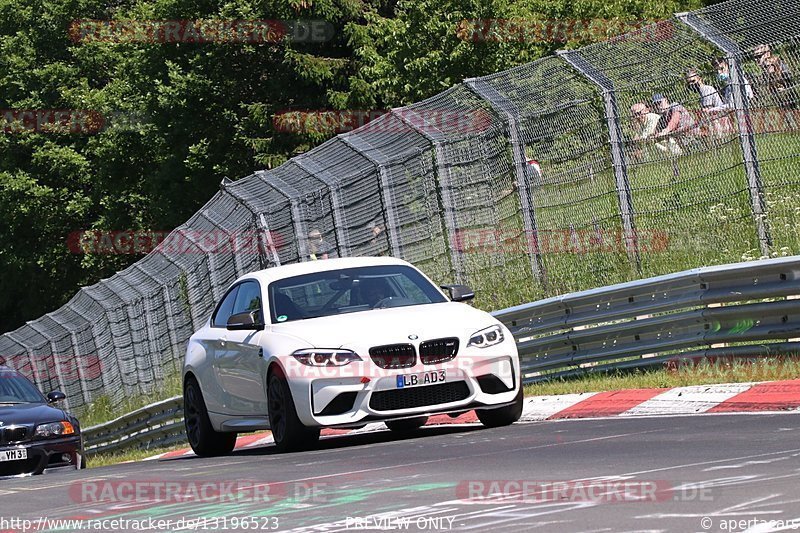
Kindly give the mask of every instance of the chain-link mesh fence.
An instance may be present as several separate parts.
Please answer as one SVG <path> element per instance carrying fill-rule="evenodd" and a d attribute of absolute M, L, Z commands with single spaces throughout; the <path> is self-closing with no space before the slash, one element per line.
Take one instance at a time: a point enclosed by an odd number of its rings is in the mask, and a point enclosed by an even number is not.
<path fill-rule="evenodd" d="M 111 278 L 81 290 L 65 306 L 0 337 L 0 359 L 34 379 L 41 390 L 63 389 L 72 408 L 87 404 L 104 395 L 116 406 L 130 395 L 149 392 L 179 366 L 187 338 L 206 321 L 224 290 L 242 273 L 289 263 L 355 255 L 391 255 L 412 261 L 438 282 L 465 282 L 477 289 L 479 306 L 495 308 L 544 297 L 709 264 L 800 253 L 800 77 L 800 4 L 794 0 L 731 0 L 594 45 L 553 56 L 497 74 L 469 80 L 423 102 L 392 111 L 356 130 L 339 136 L 273 170 L 222 183 L 220 192 L 148 256 Z"/>

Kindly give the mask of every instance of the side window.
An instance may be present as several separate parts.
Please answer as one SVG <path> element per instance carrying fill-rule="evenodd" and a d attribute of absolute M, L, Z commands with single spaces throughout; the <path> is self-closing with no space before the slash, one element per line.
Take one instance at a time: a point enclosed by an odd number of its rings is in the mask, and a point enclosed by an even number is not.
<path fill-rule="evenodd" d="M 254 281 L 249 281 L 241 284 L 233 307 L 233 314 L 235 314 L 257 310 L 261 310 L 262 306 L 260 285 Z"/>
<path fill-rule="evenodd" d="M 241 285 L 237 285 L 226 294 L 212 319 L 211 327 L 219 327 L 224 328 L 227 326 L 227 322 L 229 318 L 233 313 L 234 304 Z"/>

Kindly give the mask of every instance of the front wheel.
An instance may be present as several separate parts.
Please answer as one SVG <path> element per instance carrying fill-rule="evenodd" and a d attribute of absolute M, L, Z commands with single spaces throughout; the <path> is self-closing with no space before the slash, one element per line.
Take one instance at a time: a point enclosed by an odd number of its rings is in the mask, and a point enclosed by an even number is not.
<path fill-rule="evenodd" d="M 199 385 L 195 379 L 189 377 L 184 388 L 184 417 L 187 436 L 191 447 L 195 454 L 202 457 L 218 456 L 228 454 L 235 448 L 237 433 L 217 432 L 212 427 Z"/>
<path fill-rule="evenodd" d="M 394 432 L 401 433 L 408 433 L 417 430 L 427 422 L 428 418 L 427 416 L 420 416 L 422 417 L 406 418 L 407 419 L 389 420 L 384 422 L 388 429 Z"/>
<path fill-rule="evenodd" d="M 520 389 L 513 403 L 509 405 L 493 409 L 482 409 L 476 410 L 476 414 L 481 423 L 485 426 L 490 427 L 498 427 L 510 425 L 520 419 L 523 409 L 524 394 L 521 385 Z"/>
<path fill-rule="evenodd" d="M 276 371 L 269 376 L 268 383 L 268 414 L 272 433 L 276 448 L 279 453 L 304 450 L 311 447 L 319 440 L 320 428 L 311 428 L 304 426 L 297 416 L 296 409 L 286 380 L 281 373 Z"/>

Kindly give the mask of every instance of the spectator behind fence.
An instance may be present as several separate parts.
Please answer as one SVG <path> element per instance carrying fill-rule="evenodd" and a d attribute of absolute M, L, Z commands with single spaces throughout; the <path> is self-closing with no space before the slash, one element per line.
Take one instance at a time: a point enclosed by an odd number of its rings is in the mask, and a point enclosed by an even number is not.
<path fill-rule="evenodd" d="M 664 150 L 679 156 L 682 152 L 679 141 L 687 136 L 695 134 L 695 121 L 688 109 L 676 102 L 671 102 L 662 94 L 657 93 L 653 95 L 653 104 L 661 116 L 656 127 L 656 137 L 668 137 L 676 143 L 673 148 L 672 143 L 668 144 Z"/>
<path fill-rule="evenodd" d="M 320 231 L 315 228 L 308 233 L 309 254 L 310 260 L 328 259 L 330 254 L 333 252 L 333 248 L 325 241 Z"/>
<path fill-rule="evenodd" d="M 378 256 L 387 255 L 381 244 L 382 237 L 385 231 L 385 226 L 377 220 L 374 220 L 368 223 L 367 228 L 372 236 L 370 240 L 371 253 Z"/>
<path fill-rule="evenodd" d="M 730 78 L 730 71 L 728 61 L 724 58 L 717 59 L 717 78 L 723 88 L 722 93 L 723 106 L 718 109 L 711 108 L 715 111 L 734 110 L 733 87 Z M 748 100 L 752 100 L 754 96 L 754 91 L 749 81 L 742 75 L 746 95 Z"/>
<path fill-rule="evenodd" d="M 763 72 L 763 84 L 767 87 L 770 94 L 774 99 L 776 104 L 782 107 L 791 107 L 795 103 L 791 94 L 792 82 L 792 71 L 786 64 L 777 54 L 773 53 L 769 45 L 764 44 L 757 46 L 754 50 L 754 55 Z"/>
<path fill-rule="evenodd" d="M 707 118 L 703 121 L 707 127 L 707 133 L 718 135 L 729 133 L 733 130 L 732 124 L 728 116 L 725 115 L 719 110 L 724 109 L 724 103 L 718 91 L 712 86 L 705 84 L 696 69 L 690 69 L 686 75 L 686 79 L 687 83 L 691 89 L 699 93 L 700 97 L 700 105 L 704 114 Z"/>
<path fill-rule="evenodd" d="M 653 112 L 645 103 L 636 103 L 631 108 L 631 113 L 635 122 L 634 128 L 635 132 L 633 140 L 638 141 L 656 137 L 659 123 L 661 116 Z M 653 144 L 660 150 L 675 155 L 680 155 L 680 148 L 674 139 L 670 138 Z M 633 151 L 633 155 L 638 158 L 642 157 L 643 152 L 641 148 L 637 148 Z"/>

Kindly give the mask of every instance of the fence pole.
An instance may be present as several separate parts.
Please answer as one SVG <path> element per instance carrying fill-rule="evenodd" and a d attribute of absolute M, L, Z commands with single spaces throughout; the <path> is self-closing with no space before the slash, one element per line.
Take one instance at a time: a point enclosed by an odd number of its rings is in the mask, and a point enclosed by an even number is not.
<path fill-rule="evenodd" d="M 416 131 L 428 140 L 434 148 L 435 162 L 439 196 L 445 216 L 445 224 L 448 232 L 451 261 L 455 282 L 464 284 L 465 278 L 465 270 L 459 244 L 459 233 L 456 212 L 456 207 L 452 197 L 450 189 L 452 181 L 450 165 L 445 166 L 445 157 L 442 145 L 443 137 L 439 131 L 415 111 L 409 108 L 392 109 L 391 113 L 410 128 Z M 417 126 L 422 124 L 426 125 L 422 130 Z"/>
<path fill-rule="evenodd" d="M 630 261 L 635 265 L 637 272 L 641 274 L 641 263 L 636 232 L 632 194 L 628 177 L 623 135 L 620 123 L 619 114 L 613 83 L 606 75 L 594 67 L 576 51 L 561 51 L 557 54 L 578 72 L 601 90 L 604 102 L 606 123 L 608 128 L 612 162 L 614 170 L 618 200 L 626 243 L 626 250 Z"/>
<path fill-rule="evenodd" d="M 399 221 L 396 212 L 396 203 L 393 197 L 385 165 L 388 160 L 384 155 L 380 160 L 368 154 L 369 143 L 359 135 L 351 134 L 337 136 L 341 141 L 368 160 L 375 166 L 379 179 L 381 194 L 381 199 L 385 213 L 386 231 L 388 236 L 391 249 L 391 255 L 398 258 L 402 257 L 402 249 L 399 237 Z"/>
<path fill-rule="evenodd" d="M 184 237 L 202 252 L 208 262 L 209 274 L 209 282 L 211 289 L 213 302 L 218 302 L 222 296 L 222 292 L 228 287 L 219 287 L 216 281 L 218 271 L 216 257 L 217 249 L 206 249 L 202 244 L 202 240 L 198 240 L 194 234 L 194 230 L 188 229 L 184 232 Z M 219 230 L 219 226 L 206 216 L 202 210 L 197 213 Z"/>
<path fill-rule="evenodd" d="M 165 312 L 165 317 L 167 324 L 170 345 L 171 357 L 173 359 L 181 355 L 174 352 L 173 347 L 179 344 L 175 334 L 177 330 L 177 326 L 175 323 L 174 316 L 170 313 Z M 153 281 L 160 289 L 163 302 L 165 307 L 167 307 L 168 295 L 167 287 L 161 284 L 159 280 L 155 278 L 143 269 L 138 262 L 131 266 L 142 274 Z M 164 257 L 164 254 L 160 254 Z"/>
<path fill-rule="evenodd" d="M 253 224 L 257 231 L 259 242 L 259 262 L 261 270 L 270 266 L 261 250 L 266 248 L 270 253 L 274 266 L 281 266 L 280 259 L 273 241 L 265 215 L 252 206 L 246 199 L 238 195 L 227 186 L 233 182 L 225 177 L 220 184 L 221 190 L 229 195 L 246 208 L 253 214 Z"/>
<path fill-rule="evenodd" d="M 512 151 L 512 155 L 523 218 L 523 225 L 525 233 L 532 275 L 543 287 L 546 283 L 539 244 L 539 238 L 532 192 L 532 184 L 536 181 L 532 179 L 533 168 L 528 164 L 519 123 L 520 119 L 520 114 L 517 106 L 484 80 L 479 78 L 465 79 L 464 85 L 480 98 L 488 103 L 504 120 Z"/>
<path fill-rule="evenodd" d="M 307 261 L 310 257 L 307 244 L 307 236 L 308 230 L 305 224 L 302 214 L 302 209 L 300 203 L 300 193 L 295 189 L 281 179 L 272 174 L 265 171 L 260 171 L 255 174 L 265 183 L 277 192 L 289 200 L 292 214 L 292 222 L 295 235 L 297 240 L 298 262 Z"/>
<path fill-rule="evenodd" d="M 334 231 L 337 242 L 338 253 L 340 257 L 346 257 L 350 256 L 350 249 L 346 236 L 346 222 L 342 212 L 343 203 L 340 196 L 338 179 L 308 156 L 311 153 L 307 153 L 293 158 L 290 162 L 325 184 L 329 189 L 331 196 L 331 200 L 332 214 L 334 222 Z"/>
<path fill-rule="evenodd" d="M 88 380 L 85 376 L 85 369 L 83 368 L 82 359 L 88 355 L 94 355 L 92 354 L 79 354 L 77 336 L 74 331 L 69 331 L 70 338 L 73 348 L 73 356 L 75 359 L 75 367 L 83 399 L 84 400 L 82 405 L 89 405 L 91 402 L 91 395 L 87 387 Z"/>
<path fill-rule="evenodd" d="M 724 35 L 717 29 L 693 13 L 677 13 L 676 18 L 720 50 L 725 53 L 730 75 L 734 108 L 745 170 L 748 182 L 752 213 L 755 221 L 761 256 L 769 256 L 773 244 L 768 221 L 758 157 L 749 110 L 749 105 L 744 76 L 740 60 L 742 51 L 738 44 Z"/>

